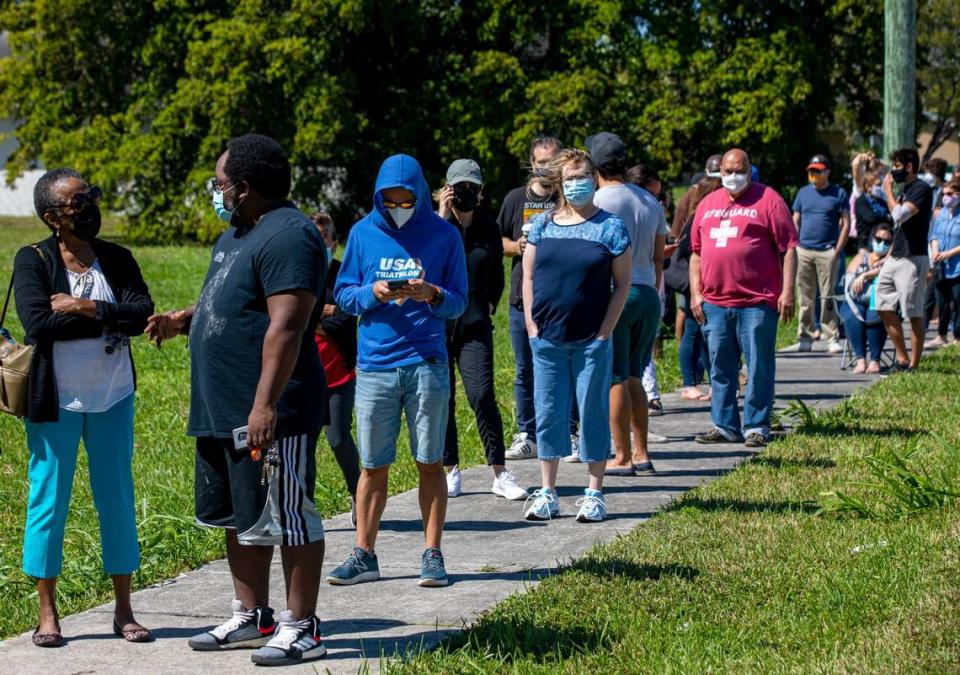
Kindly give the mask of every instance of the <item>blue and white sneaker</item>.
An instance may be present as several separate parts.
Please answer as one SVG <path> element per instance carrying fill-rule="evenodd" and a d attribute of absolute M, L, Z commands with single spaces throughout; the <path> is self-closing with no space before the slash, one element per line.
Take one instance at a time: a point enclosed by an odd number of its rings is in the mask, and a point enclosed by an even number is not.
<path fill-rule="evenodd" d="M 326 576 L 326 581 L 333 585 L 349 585 L 376 580 L 380 578 L 377 556 L 360 547 L 356 547 L 344 563 L 336 568 Z"/>
<path fill-rule="evenodd" d="M 423 587 L 440 587 L 448 585 L 448 580 L 445 568 L 444 558 L 439 548 L 426 548 L 422 554 L 420 579 L 418 583 Z"/>
<path fill-rule="evenodd" d="M 235 599 L 232 603 L 233 616 L 229 620 L 207 632 L 191 637 L 188 641 L 189 648 L 199 651 L 217 651 L 231 649 L 257 648 L 265 645 L 275 634 L 277 628 L 272 609 L 268 607 L 257 607 L 247 610 L 240 600 Z"/>
<path fill-rule="evenodd" d="M 325 657 L 327 650 L 321 639 L 319 618 L 314 615 L 297 622 L 289 610 L 284 610 L 278 615 L 279 627 L 274 637 L 264 646 L 254 651 L 251 655 L 252 662 L 257 665 L 276 666 L 299 663 Z"/>
<path fill-rule="evenodd" d="M 600 491 L 586 488 L 584 497 L 577 500 L 576 505 L 580 507 L 576 518 L 578 522 L 584 523 L 589 522 L 600 522 L 604 520 L 607 512 L 604 496 Z"/>
<path fill-rule="evenodd" d="M 533 492 L 525 503 L 524 517 L 528 520 L 550 520 L 560 515 L 558 496 L 555 490 L 548 488 L 543 488 Z M 528 508 L 527 505 L 532 498 L 533 502 Z"/>

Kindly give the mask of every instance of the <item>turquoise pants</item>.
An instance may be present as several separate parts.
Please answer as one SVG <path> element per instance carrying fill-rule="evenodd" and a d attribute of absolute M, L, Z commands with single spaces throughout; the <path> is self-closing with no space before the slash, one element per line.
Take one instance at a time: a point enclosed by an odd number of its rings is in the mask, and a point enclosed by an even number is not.
<path fill-rule="evenodd" d="M 30 482 L 23 556 L 23 572 L 33 578 L 49 578 L 59 576 L 62 566 L 64 534 L 80 442 L 82 438 L 87 452 L 91 487 L 100 526 L 102 556 L 105 573 L 112 575 L 130 574 L 139 567 L 139 557 L 132 472 L 134 398 L 132 394 L 102 413 L 82 413 L 60 410 L 58 422 L 37 423 L 25 422 L 30 459 L 28 473 Z"/>

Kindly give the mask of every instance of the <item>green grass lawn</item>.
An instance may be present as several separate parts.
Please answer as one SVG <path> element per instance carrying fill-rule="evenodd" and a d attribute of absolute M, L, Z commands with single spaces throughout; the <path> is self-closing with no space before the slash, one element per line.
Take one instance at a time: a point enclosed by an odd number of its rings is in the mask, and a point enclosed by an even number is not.
<path fill-rule="evenodd" d="M 134 464 L 143 568 L 134 576 L 137 588 L 165 579 L 224 555 L 221 534 L 197 527 L 193 521 L 193 443 L 184 433 L 189 400 L 189 365 L 184 339 L 172 341 L 158 351 L 141 338 L 133 341 L 138 377 L 135 459 Z M 28 460 L 21 421 L 0 414 L 0 512 L 7 513 L 9 536 L 0 539 L 0 586 L 5 592 L 4 612 L 0 613 L 0 638 L 15 634 L 36 624 L 33 583 L 20 572 L 22 535 L 28 486 L 26 471 Z M 61 613 L 72 613 L 108 600 L 110 581 L 101 573 L 98 529 L 90 491 L 85 458 L 81 452 L 66 535 L 64 572 L 59 585 Z M 160 312 L 194 303 L 208 264 L 209 249 L 198 247 L 132 246 Z M 514 431 L 512 398 L 513 360 L 507 324 L 506 303 L 502 304 L 496 318 L 496 389 L 508 436 Z M 326 440 L 322 439 L 319 451 L 316 501 L 320 512 L 328 516 L 349 509 L 349 496 Z M 18 248 L 47 236 L 47 229 L 35 219 L 0 219 L 0 280 L 6 283 Z M 460 389 L 457 415 L 461 438 L 461 460 L 466 466 L 485 462 L 474 418 Z M 658 361 L 660 386 L 666 392 L 680 385 L 675 343 L 666 339 L 662 358 Z M 416 468 L 408 452 L 399 452 L 400 459 L 391 475 L 390 493 L 401 492 L 416 486 Z M 16 337 L 22 337 L 22 330 L 14 315 L 6 323 Z M 782 327 L 780 344 L 790 343 L 795 327 Z M 409 447 L 402 433 L 401 447 Z"/>
<path fill-rule="evenodd" d="M 825 414 L 800 411 L 801 427 L 731 474 L 681 497 L 670 509 L 610 544 L 595 547 L 587 556 L 526 594 L 512 596 L 437 651 L 390 669 L 420 672 L 606 673 L 611 672 L 959 672 L 960 660 L 960 507 L 948 498 L 946 506 L 922 508 L 944 490 L 960 493 L 960 349 L 952 346 L 925 360 L 919 373 L 889 377 Z M 838 490 L 855 510 L 820 512 L 821 507 L 843 503 L 828 493 Z M 899 471 L 891 452 L 910 457 Z M 886 480 L 869 470 L 872 462 Z"/>

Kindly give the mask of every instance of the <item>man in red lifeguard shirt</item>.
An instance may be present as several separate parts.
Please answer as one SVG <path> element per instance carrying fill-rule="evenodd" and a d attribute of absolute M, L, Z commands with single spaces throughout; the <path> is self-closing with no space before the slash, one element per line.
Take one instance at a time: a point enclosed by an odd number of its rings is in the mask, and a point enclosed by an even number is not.
<path fill-rule="evenodd" d="M 733 149 L 724 154 L 721 165 L 722 188 L 708 195 L 698 206 L 691 229 L 690 288 L 692 313 L 702 327 L 711 359 L 712 419 L 715 428 L 696 437 L 698 443 L 744 442 L 749 447 L 762 447 L 767 441 L 774 398 L 776 337 L 778 318 L 788 322 L 793 316 L 797 234 L 790 210 L 777 191 L 759 183 L 751 183 L 751 160 L 743 150 Z M 741 353 L 746 360 L 748 376 L 742 429 L 737 403 L 738 378 Z"/>

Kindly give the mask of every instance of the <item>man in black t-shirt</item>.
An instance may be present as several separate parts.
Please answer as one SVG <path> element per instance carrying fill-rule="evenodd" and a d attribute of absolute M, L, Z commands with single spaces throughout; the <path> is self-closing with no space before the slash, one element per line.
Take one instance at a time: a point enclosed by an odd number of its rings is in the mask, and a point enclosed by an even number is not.
<path fill-rule="evenodd" d="M 550 182 L 544 178 L 544 170 L 552 159 L 562 148 L 560 141 L 552 137 L 540 136 L 532 142 L 530 152 L 531 176 L 527 184 L 510 191 L 504 199 L 497 219 L 502 240 L 504 256 L 512 258 L 511 277 L 509 291 L 509 326 L 515 358 L 516 372 L 514 392 L 518 430 L 506 454 L 506 459 L 530 459 L 537 458 L 536 430 L 533 383 L 533 364 L 522 306 L 521 290 L 522 272 L 522 257 L 526 244 L 526 231 L 535 216 L 555 207 L 557 196 Z M 575 423 L 570 434 L 575 433 Z"/>
<path fill-rule="evenodd" d="M 201 651 L 260 647 L 251 655 L 254 663 L 277 666 L 324 656 L 316 608 L 324 546 L 323 522 L 314 504 L 316 442 L 328 415 L 326 382 L 313 337 L 318 317 L 315 300 L 323 293 L 327 262 L 324 244 L 312 222 L 287 200 L 292 175 L 286 153 L 274 140 L 250 133 L 229 141 L 211 182 L 214 210 L 229 226 L 218 239 L 198 302 L 194 307 L 151 317 L 146 331 L 156 343 L 188 331 L 191 357 L 191 400 L 188 434 L 196 437 L 196 521 L 225 530 L 227 555 L 236 593 L 231 620 L 188 641 L 191 648 Z M 287 608 L 276 617 L 268 604 L 270 567 L 274 545 L 280 546 L 287 583 Z"/>
<path fill-rule="evenodd" d="M 892 168 L 884 180 L 883 189 L 896 230 L 892 251 L 882 268 L 876 283 L 876 308 L 882 318 L 896 353 L 895 370 L 914 370 L 919 364 L 923 346 L 924 328 L 924 302 L 927 271 L 929 267 L 928 239 L 933 197 L 932 190 L 926 182 L 918 179 L 919 156 L 914 148 L 902 148 L 891 154 Z M 911 354 L 907 355 L 901 317 L 897 313 L 898 304 L 902 315 L 910 320 L 911 328 Z M 903 184 L 898 197 L 893 192 L 893 183 Z"/>

